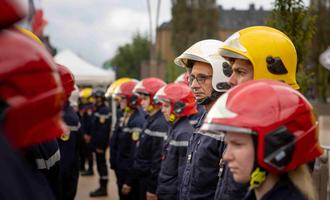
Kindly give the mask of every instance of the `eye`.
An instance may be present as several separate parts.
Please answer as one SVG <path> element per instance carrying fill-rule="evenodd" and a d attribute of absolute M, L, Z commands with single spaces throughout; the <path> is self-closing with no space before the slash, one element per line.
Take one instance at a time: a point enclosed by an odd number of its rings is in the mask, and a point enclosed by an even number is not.
<path fill-rule="evenodd" d="M 245 71 L 241 69 L 237 69 L 236 72 L 237 74 L 242 75 L 246 74 L 246 72 Z"/>
<path fill-rule="evenodd" d="M 242 142 L 238 141 L 231 141 L 231 145 L 234 146 L 239 147 L 244 145 Z"/>

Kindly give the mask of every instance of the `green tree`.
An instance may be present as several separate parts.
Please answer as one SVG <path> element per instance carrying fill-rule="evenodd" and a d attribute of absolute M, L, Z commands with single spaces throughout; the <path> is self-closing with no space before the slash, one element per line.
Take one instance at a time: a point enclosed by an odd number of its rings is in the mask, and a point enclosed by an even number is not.
<path fill-rule="evenodd" d="M 149 60 L 150 55 L 149 52 L 150 42 L 147 38 L 147 36 L 143 36 L 138 33 L 133 36 L 132 42 L 119 47 L 116 54 L 110 61 L 110 65 L 114 67 L 116 72 L 117 78 L 124 77 L 128 77 L 133 78 L 140 79 L 140 70 L 142 62 L 146 60 Z M 107 63 L 104 64 L 107 65 Z"/>
<path fill-rule="evenodd" d="M 272 27 L 276 28 L 282 31 L 289 36 L 289 37 L 293 42 L 295 46 L 297 51 L 298 61 L 298 69 L 297 80 L 300 86 L 300 91 L 305 95 L 314 83 L 315 80 L 311 79 L 313 76 L 313 72 L 307 69 L 305 64 L 311 45 L 311 41 L 315 33 L 315 23 L 316 17 L 310 8 L 305 7 L 303 0 L 275 0 L 274 7 L 270 19 L 267 24 Z"/>
<path fill-rule="evenodd" d="M 176 55 L 182 54 L 181 53 L 194 43 L 203 39 L 217 38 L 218 26 L 219 14 L 219 10 L 216 4 L 216 0 L 172 0 L 172 30 L 172 46 Z"/>
<path fill-rule="evenodd" d="M 316 77 L 317 91 L 321 101 L 325 103 L 327 98 L 330 94 L 330 86 L 329 82 L 330 78 L 330 74 L 329 71 L 319 64 L 318 59 L 319 61 L 319 55 L 325 51 L 330 44 L 330 20 L 329 22 L 330 14 L 330 0 L 312 0 L 311 5 L 314 9 L 318 17 L 316 21 L 316 33 L 313 39 L 311 55 L 311 65 L 314 66 L 313 70 L 315 71 Z"/>

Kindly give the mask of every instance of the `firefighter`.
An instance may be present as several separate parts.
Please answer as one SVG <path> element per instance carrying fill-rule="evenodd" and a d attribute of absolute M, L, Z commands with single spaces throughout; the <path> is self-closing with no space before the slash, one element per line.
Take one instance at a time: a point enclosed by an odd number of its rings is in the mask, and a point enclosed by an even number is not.
<path fill-rule="evenodd" d="M 249 193 L 243 198 L 247 200 L 258 199 L 263 199 L 268 200 L 275 199 L 294 200 L 317 199 L 314 189 L 311 174 L 306 164 L 320 156 L 323 152 L 318 141 L 318 125 L 311 104 L 298 92 L 286 84 L 278 81 L 270 80 L 255 80 L 243 83 L 235 87 L 222 96 L 216 103 L 208 114 L 201 129 L 203 131 L 217 135 L 226 135 L 225 139 L 227 147 L 223 157 L 226 161 L 235 181 L 244 184 L 249 184 Z"/>
<path fill-rule="evenodd" d="M 110 168 L 114 170 L 116 172 L 117 169 L 116 164 L 116 152 L 117 152 L 115 148 L 117 147 L 114 140 L 115 138 L 116 137 L 112 137 L 116 131 L 119 127 L 119 123 L 122 116 L 123 110 L 121 109 L 120 108 L 118 100 L 115 96 L 114 93 L 117 88 L 118 87 L 122 84 L 126 82 L 128 82 L 132 79 L 126 78 L 120 78 L 113 82 L 107 90 L 105 96 L 109 98 L 111 98 L 112 114 L 112 121 L 110 137 L 109 146 L 110 146 L 109 150 L 110 150 L 109 156 L 110 154 Z"/>
<path fill-rule="evenodd" d="M 179 189 L 182 181 L 182 177 L 186 162 L 186 156 L 189 138 L 190 138 L 193 132 L 193 128 L 189 122 L 188 116 L 192 115 L 197 113 L 196 100 L 192 92 L 189 87 L 183 84 L 173 83 L 165 86 L 158 91 L 155 98 L 162 103 L 162 111 L 166 120 L 170 123 L 170 125 L 166 139 L 163 147 L 161 168 L 158 179 L 157 197 L 161 200 L 178 199 L 179 195 Z"/>
<path fill-rule="evenodd" d="M 0 173 L 1 179 L 0 184 L 1 190 L 0 199 L 55 199 L 48 182 L 42 174 L 23 160 L 26 148 L 59 137 L 65 130 L 63 122 L 60 114 L 65 100 L 64 93 L 55 64 L 51 56 L 44 47 L 14 27 L 13 24 L 23 18 L 25 14 L 22 5 L 16 1 L 9 1 L 5 0 L 0 2 L 0 61 L 0 126 L 0 146 L 1 168 Z"/>
<path fill-rule="evenodd" d="M 75 88 L 75 81 L 72 73 L 69 69 L 64 66 L 57 64 L 59 72 L 61 77 L 61 81 L 66 95 L 66 102 L 64 106 L 63 113 L 63 119 L 69 131 L 63 133 L 58 140 L 61 155 L 60 166 L 60 179 L 62 195 L 62 200 L 73 200 L 76 194 L 79 174 L 79 146 L 80 127 L 80 123 L 79 118 L 76 112 L 70 103 L 69 99 L 71 95 Z"/>
<path fill-rule="evenodd" d="M 51 140 L 45 141 L 41 143 L 32 145 L 27 147 L 23 149 L 24 157 L 28 163 L 32 168 L 36 170 L 36 173 L 42 173 L 46 177 L 47 181 L 51 188 L 56 198 L 59 199 L 61 198 L 60 167 L 60 153 L 58 143 L 56 138 Z M 41 48 L 45 49 L 45 48 L 39 38 L 31 32 L 25 29 L 19 27 L 15 27 L 14 31 L 16 31 L 22 34 L 33 42 L 37 44 Z"/>
<path fill-rule="evenodd" d="M 99 174 L 99 181 L 100 187 L 94 191 L 90 193 L 90 197 L 107 196 L 108 173 L 107 169 L 106 160 L 106 155 L 105 153 L 108 146 L 109 137 L 111 125 L 111 114 L 109 109 L 106 104 L 105 93 L 100 90 L 96 90 L 93 95 L 95 99 L 95 108 L 94 117 L 92 123 L 92 139 L 91 141 L 96 157 L 97 170 Z"/>
<path fill-rule="evenodd" d="M 137 152 L 134 163 L 134 170 L 136 173 L 139 180 L 139 188 L 140 200 L 149 199 L 147 200 L 157 199 L 156 192 L 158 175 L 160 170 L 161 162 L 161 155 L 164 138 L 166 137 L 167 132 L 168 128 L 168 124 L 163 115 L 161 111 L 160 103 L 153 99 L 157 91 L 162 87 L 166 85 L 166 83 L 160 79 L 152 77 L 141 80 L 135 87 L 133 91 L 134 93 L 138 94 L 141 101 L 141 106 L 147 114 L 147 119 L 145 124 L 144 124 L 139 143 L 138 144 Z"/>
<path fill-rule="evenodd" d="M 119 126 L 113 134 L 113 145 L 111 151 L 116 151 L 111 154 L 115 154 L 115 161 L 117 181 L 118 188 L 120 199 L 138 199 L 138 181 L 134 175 L 133 170 L 133 166 L 136 150 L 136 146 L 139 141 L 143 125 L 145 122 L 145 117 L 143 112 L 139 108 L 139 100 L 138 96 L 133 93 L 133 90 L 138 81 L 134 80 L 129 81 L 124 83 L 117 87 L 116 91 L 114 93 L 115 98 L 117 98 L 120 106 L 120 109 L 124 111 L 119 123 Z"/>
<path fill-rule="evenodd" d="M 285 34 L 278 30 L 270 27 L 262 26 L 253 26 L 241 30 L 235 33 L 226 40 L 222 46 L 219 46 L 219 54 L 231 63 L 232 69 L 232 73 L 228 81 L 230 85 L 235 86 L 250 80 L 268 79 L 282 81 L 289 85 L 294 89 L 299 89 L 299 86 L 296 81 L 297 59 L 297 54 L 293 43 Z M 218 184 L 215 199 L 217 200 L 242 199 L 245 193 L 247 186 L 243 187 L 232 187 L 232 185 L 236 185 L 229 169 L 223 159 L 219 165 L 224 166 L 223 172 L 220 176 L 222 177 Z"/>
<path fill-rule="evenodd" d="M 94 114 L 94 100 L 92 96 L 92 93 L 93 89 L 88 87 L 87 88 L 83 88 L 80 92 L 79 107 L 79 114 L 82 128 L 80 129 L 82 130 L 81 141 L 80 164 L 81 175 L 84 176 L 90 176 L 94 175 L 93 165 L 94 163 L 93 152 L 93 148 L 91 143 L 93 112 Z M 88 167 L 86 171 L 85 168 L 85 162 L 87 158 L 88 163 Z"/>
<path fill-rule="evenodd" d="M 217 40 L 202 40 L 193 45 L 174 60 L 176 64 L 187 69 L 190 74 L 189 76 L 190 86 L 194 94 L 199 105 L 203 106 L 206 109 L 204 115 L 200 117 L 189 143 L 187 157 L 187 164 L 184 172 L 182 184 L 180 188 L 180 199 L 184 200 L 203 199 L 213 199 L 216 191 L 217 185 L 219 179 L 218 175 L 220 170 L 219 167 L 219 160 L 221 157 L 225 146 L 223 141 L 223 137 L 216 137 L 206 134 L 201 134 L 199 129 L 207 113 L 215 102 L 224 92 L 230 88 L 229 84 L 227 82 L 231 72 L 231 68 L 229 64 L 225 59 L 218 55 L 218 49 L 223 43 Z"/>

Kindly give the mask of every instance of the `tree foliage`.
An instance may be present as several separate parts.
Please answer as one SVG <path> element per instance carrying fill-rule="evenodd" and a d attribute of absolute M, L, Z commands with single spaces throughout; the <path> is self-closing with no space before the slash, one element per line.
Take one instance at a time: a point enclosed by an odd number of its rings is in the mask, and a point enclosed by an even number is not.
<path fill-rule="evenodd" d="M 175 55 L 179 55 L 190 46 L 194 43 L 203 39 L 217 38 L 218 25 L 219 17 L 219 10 L 216 4 L 216 0 L 172 0 L 172 45 Z"/>
<path fill-rule="evenodd" d="M 147 38 L 147 36 L 143 36 L 138 33 L 133 36 L 132 41 L 132 42 L 119 47 L 116 54 L 110 61 L 111 67 L 112 65 L 115 70 L 117 75 L 117 78 L 124 77 L 128 77 L 133 78 L 140 79 L 140 70 L 142 62 L 146 60 L 149 60 L 150 54 L 149 52 L 150 42 Z"/>
<path fill-rule="evenodd" d="M 307 94 L 311 87 L 314 83 L 312 78 L 314 73 L 306 68 L 306 60 L 309 54 L 312 39 L 315 33 L 315 23 L 316 17 L 310 8 L 305 7 L 303 0 L 275 0 L 274 7 L 270 19 L 267 24 L 272 27 L 276 28 L 284 32 L 291 39 L 294 44 L 296 48 L 298 60 L 298 69 L 297 80 L 300 86 L 300 89 L 303 94 Z"/>

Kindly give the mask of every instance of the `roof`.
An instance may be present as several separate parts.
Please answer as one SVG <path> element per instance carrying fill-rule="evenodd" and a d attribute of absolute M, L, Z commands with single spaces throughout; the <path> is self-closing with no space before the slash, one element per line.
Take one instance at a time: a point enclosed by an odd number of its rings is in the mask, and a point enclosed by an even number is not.
<path fill-rule="evenodd" d="M 91 85 L 107 85 L 114 81 L 115 79 L 115 75 L 114 71 L 110 70 L 105 70 L 99 67 L 97 67 L 89 63 L 81 58 L 73 52 L 72 51 L 67 49 L 62 51 L 57 54 L 54 58 L 57 63 L 61 64 L 70 69 L 74 76 L 77 85 L 82 85 L 86 84 Z"/>
<path fill-rule="evenodd" d="M 271 11 L 264 10 L 261 8 L 257 10 L 255 8 L 253 4 L 251 4 L 249 9 L 247 10 L 238 10 L 234 9 L 228 10 L 224 10 L 220 5 L 219 8 L 219 25 L 220 29 L 235 30 L 241 29 L 250 26 L 261 25 L 265 25 L 267 18 L 271 15 Z"/>
<path fill-rule="evenodd" d="M 261 25 L 265 25 L 267 19 L 270 15 L 272 11 L 266 10 L 264 10 L 261 6 L 259 9 L 255 9 L 255 8 L 254 4 L 250 4 L 250 6 L 248 10 L 237 10 L 233 8 L 228 10 L 222 8 L 222 6 L 219 6 L 219 24 L 220 29 L 229 30 L 237 30 L 250 26 Z M 169 21 L 170 22 L 165 22 L 158 27 L 158 30 L 170 30 L 171 28 L 171 22 Z"/>

